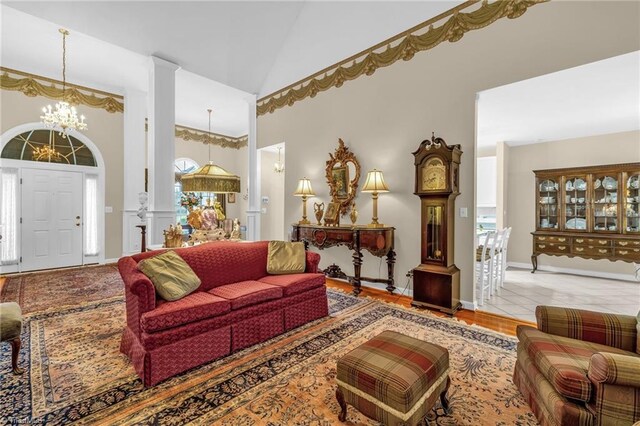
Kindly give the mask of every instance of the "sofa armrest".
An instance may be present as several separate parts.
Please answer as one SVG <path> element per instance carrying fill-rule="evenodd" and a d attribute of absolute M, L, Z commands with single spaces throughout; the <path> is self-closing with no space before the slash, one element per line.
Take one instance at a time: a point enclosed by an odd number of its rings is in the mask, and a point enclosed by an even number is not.
<path fill-rule="evenodd" d="M 305 268 L 305 272 L 310 273 L 317 273 L 320 260 L 320 255 L 317 253 L 309 251 L 306 251 Z"/>
<path fill-rule="evenodd" d="M 124 257 L 118 260 L 118 268 L 121 276 L 124 282 L 125 290 L 125 297 L 127 316 L 127 323 L 132 330 L 139 335 L 139 328 L 140 318 L 143 313 L 153 310 L 156 306 L 156 295 L 155 288 L 149 278 L 137 269 L 137 263 L 132 257 Z"/>
<path fill-rule="evenodd" d="M 591 381 L 597 384 L 603 383 L 640 388 L 640 356 L 636 356 L 599 352 L 592 355 L 588 371 L 588 376 Z"/>
<path fill-rule="evenodd" d="M 637 321 L 634 316 L 603 313 L 591 311 L 551 306 L 536 306 L 536 312 L 537 326 L 540 331 L 551 334 L 606 345 L 635 353 L 637 334 L 636 325 Z"/>

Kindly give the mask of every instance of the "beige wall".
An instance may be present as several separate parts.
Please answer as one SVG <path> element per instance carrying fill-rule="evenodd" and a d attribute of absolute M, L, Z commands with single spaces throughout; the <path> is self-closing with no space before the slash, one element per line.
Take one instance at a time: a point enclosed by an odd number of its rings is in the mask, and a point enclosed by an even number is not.
<path fill-rule="evenodd" d="M 246 166 L 240 163 L 246 163 L 247 149 L 245 148 L 236 149 L 232 148 L 223 148 L 216 145 L 211 145 L 211 159 L 213 163 L 223 168 L 229 172 L 237 175 L 241 177 L 241 185 L 242 193 L 236 195 L 236 203 L 231 204 L 227 202 L 227 208 L 225 215 L 230 218 L 239 218 L 241 223 L 246 221 L 245 217 L 246 207 L 243 207 L 246 202 L 243 200 L 242 195 L 246 190 L 247 177 L 246 174 Z M 208 161 L 208 146 L 200 142 L 194 141 L 186 141 L 180 138 L 176 138 L 175 155 L 176 159 L 185 157 L 194 160 L 201 166 L 205 165 Z"/>
<path fill-rule="evenodd" d="M 122 220 L 123 198 L 123 161 L 124 157 L 123 148 L 123 113 L 110 113 L 102 109 L 93 108 L 86 106 L 78 106 L 79 111 L 86 116 L 88 127 L 83 133 L 87 137 L 98 147 L 105 163 L 105 206 L 111 206 L 114 211 L 105 214 L 105 259 L 118 259 L 122 253 Z M 16 126 L 28 123 L 39 122 L 42 107 L 56 102 L 42 96 L 30 97 L 16 91 L 0 90 L 0 129 L 2 133 Z"/>
<path fill-rule="evenodd" d="M 508 165 L 508 224 L 513 227 L 510 239 L 508 257 L 510 262 L 529 263 L 532 249 L 532 237 L 530 233 L 535 230 L 535 179 L 533 170 L 601 165 L 630 162 L 640 162 L 640 131 L 619 133 L 520 146 L 511 147 Z M 607 260 L 592 260 L 563 257 L 539 256 L 539 268 L 545 266 L 632 275 L 634 271 L 633 264 L 622 262 L 611 262 Z"/>
<path fill-rule="evenodd" d="M 503 19 L 484 29 L 466 34 L 459 42 L 443 44 L 429 51 L 419 53 L 411 60 L 377 70 L 374 75 L 347 82 L 342 86 L 258 118 L 258 146 L 262 147 L 287 140 L 287 171 L 285 179 L 285 194 L 291 194 L 298 179 L 304 176 L 310 178 L 317 196 L 309 200 L 310 205 L 319 200 L 328 201 L 328 189 L 325 183 L 324 164 L 337 145 L 340 136 L 358 157 L 362 165 L 363 177 L 375 167 L 383 170 L 391 192 L 380 195 L 379 216 L 382 222 L 396 227 L 396 277 L 400 288 L 405 284 L 404 274 L 419 263 L 420 204 L 413 192 L 414 172 L 412 151 L 434 131 L 449 143 L 462 145 L 461 192 L 455 207 L 466 207 L 473 212 L 474 198 L 474 149 L 476 92 L 640 49 L 639 3 L 635 2 L 551 2 L 533 7 L 517 20 Z M 473 301 L 473 282 L 474 221 L 471 213 L 468 218 L 456 217 L 455 259 L 461 272 L 462 300 Z M 352 272 L 350 252 L 344 247 L 322 251 L 322 267 L 335 262 L 347 271 Z M 287 227 L 300 217 L 300 199 L 286 195 L 284 220 Z M 358 194 L 357 201 L 361 224 L 370 221 L 372 207 L 370 194 Z M 376 276 L 386 274 L 377 259 L 365 252 L 363 275 Z"/>
<path fill-rule="evenodd" d="M 266 209 L 261 215 L 260 239 L 265 240 L 287 240 L 287 235 L 283 221 L 285 197 L 284 190 L 285 172 L 277 174 L 274 170 L 274 165 L 278 158 L 277 153 L 262 150 L 260 153 L 260 176 L 261 200 L 260 205 L 261 209 Z M 262 197 L 268 197 L 269 201 L 266 205 L 262 201 Z M 308 204 L 309 212 L 313 212 L 313 206 Z M 312 213 L 308 217 L 313 218 Z"/>

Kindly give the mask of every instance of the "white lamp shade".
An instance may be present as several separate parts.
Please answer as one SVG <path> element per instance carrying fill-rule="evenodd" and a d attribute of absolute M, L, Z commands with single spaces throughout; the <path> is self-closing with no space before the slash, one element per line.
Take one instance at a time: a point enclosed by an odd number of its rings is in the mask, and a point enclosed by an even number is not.
<path fill-rule="evenodd" d="M 376 170 L 378 169 L 374 169 L 368 172 L 366 180 L 361 192 L 388 192 L 389 189 L 384 180 L 382 171 Z"/>
<path fill-rule="evenodd" d="M 298 196 L 311 196 L 315 195 L 315 193 L 312 188 L 310 180 L 305 177 L 299 181 L 297 188 L 293 195 Z"/>

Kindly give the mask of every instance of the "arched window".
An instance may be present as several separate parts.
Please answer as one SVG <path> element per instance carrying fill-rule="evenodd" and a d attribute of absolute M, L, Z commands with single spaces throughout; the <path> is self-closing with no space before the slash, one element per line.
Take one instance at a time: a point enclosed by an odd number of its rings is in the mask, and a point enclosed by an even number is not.
<path fill-rule="evenodd" d="M 96 167 L 97 165 L 95 157 L 89 148 L 79 140 L 70 135 L 64 139 L 57 130 L 40 129 L 36 129 L 19 134 L 8 141 L 2 150 L 0 157 L 4 159 L 12 159 L 43 162 Z"/>

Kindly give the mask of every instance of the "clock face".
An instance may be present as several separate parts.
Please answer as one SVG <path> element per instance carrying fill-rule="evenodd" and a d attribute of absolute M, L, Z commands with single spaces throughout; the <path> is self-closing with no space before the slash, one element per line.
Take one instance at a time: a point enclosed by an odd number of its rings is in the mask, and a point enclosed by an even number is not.
<path fill-rule="evenodd" d="M 422 175 L 421 190 L 446 190 L 446 168 L 441 159 L 438 158 L 428 159 L 422 170 Z"/>

